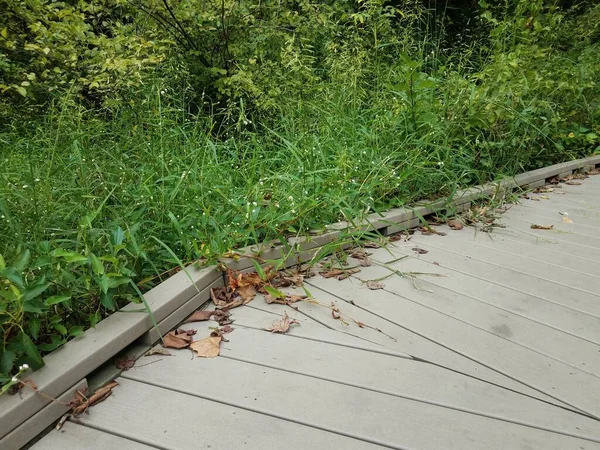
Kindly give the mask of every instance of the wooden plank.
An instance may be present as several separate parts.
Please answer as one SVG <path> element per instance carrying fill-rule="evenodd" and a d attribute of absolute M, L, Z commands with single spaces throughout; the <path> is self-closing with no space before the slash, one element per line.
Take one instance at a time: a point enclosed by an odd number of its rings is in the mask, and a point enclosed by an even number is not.
<path fill-rule="evenodd" d="M 482 245 L 477 242 L 456 238 L 454 234 L 465 234 L 469 232 L 452 232 L 448 227 L 443 227 L 442 231 L 449 232 L 450 236 L 424 236 L 419 233 L 414 235 L 410 243 L 404 246 L 405 250 L 414 254 L 410 249 L 412 245 L 425 246 L 441 250 L 442 254 L 446 252 L 479 261 L 510 269 L 517 270 L 532 276 L 566 286 L 576 291 L 582 291 L 596 296 L 600 299 L 598 292 L 600 285 L 600 279 L 575 271 L 565 270 L 561 267 L 547 263 L 541 258 L 533 259 L 536 255 L 536 248 L 529 247 L 529 258 L 525 259 L 523 254 L 518 255 L 501 251 L 501 246 L 488 241 L 488 245 Z"/>
<path fill-rule="evenodd" d="M 441 260 L 438 273 L 446 275 L 445 282 L 452 290 L 428 282 L 426 277 L 416 282 L 408 278 L 394 275 L 385 280 L 385 289 L 390 292 L 408 297 L 422 305 L 474 326 L 539 353 L 548 356 L 594 376 L 600 372 L 600 346 L 543 324 L 495 307 L 492 302 L 486 303 L 455 291 L 467 282 L 455 278 L 452 272 L 445 269 L 444 264 Z M 407 272 L 411 271 L 420 272 L 425 264 L 412 258 L 393 266 Z M 373 266 L 363 270 L 363 277 L 378 278 L 391 274 L 387 268 Z M 600 319 L 596 319 L 593 325 L 597 334 L 600 327 Z M 439 257 L 439 251 L 432 251 L 433 257 Z M 419 289 L 415 289 L 414 283 L 418 284 Z"/>
<path fill-rule="evenodd" d="M 518 270 L 497 265 L 450 253 L 437 248 L 435 256 L 428 254 L 420 255 L 420 259 L 432 263 L 437 262 L 455 271 L 471 277 L 540 299 L 549 301 L 581 312 L 596 317 L 600 317 L 600 302 L 597 295 L 590 292 L 576 291 L 569 287 L 552 281 L 531 276 Z M 385 251 L 378 253 L 382 262 L 406 255 L 415 255 L 410 247 L 389 246 L 389 249 L 394 256 L 387 256 Z M 428 266 L 427 272 L 436 272 L 434 267 Z M 400 266 L 394 266 L 399 270 L 405 270 Z M 441 282 L 439 279 L 434 282 Z"/>
<path fill-rule="evenodd" d="M 520 210 L 518 211 L 509 211 L 502 216 L 502 223 L 509 219 L 512 220 L 518 220 L 527 223 L 530 227 L 531 224 L 548 225 L 553 225 L 555 230 L 559 230 L 559 234 L 572 234 L 589 237 L 593 241 L 597 239 L 599 229 L 596 227 L 583 224 L 578 221 L 575 221 L 575 216 L 568 216 L 574 222 L 570 223 L 563 222 L 563 217 L 557 213 L 553 219 L 544 217 L 534 213 L 533 214 Z"/>
<path fill-rule="evenodd" d="M 82 418 L 83 424 L 142 443 L 166 449 L 196 449 L 201 445 L 205 448 L 258 450 L 288 448 L 335 448 L 362 449 L 381 448 L 374 444 L 292 422 L 270 415 L 263 414 L 208 400 L 181 392 L 157 387 L 119 377 L 120 385 L 113 395 L 96 407 L 90 415 Z M 200 379 L 195 383 L 210 386 L 213 391 L 233 389 L 235 387 L 221 384 L 219 379 Z M 285 406 L 287 393 L 279 392 L 280 403 Z M 583 441 L 568 439 L 569 446 Z M 243 373 L 238 381 L 243 384 Z M 174 382 L 172 388 L 178 389 Z"/>
<path fill-rule="evenodd" d="M 534 215 L 540 217 L 540 222 L 544 223 L 550 221 L 563 223 L 563 217 L 560 213 L 566 212 L 571 220 L 575 223 L 588 226 L 596 229 L 600 228 L 600 212 L 597 217 L 591 217 L 574 213 L 570 208 L 566 208 L 554 202 L 551 203 L 546 201 L 544 203 L 532 201 L 527 202 L 519 205 L 519 211 L 523 211 L 528 215 Z M 510 215 L 511 210 L 504 214 Z"/>
<path fill-rule="evenodd" d="M 1 439 L 0 440 L 0 448 L 5 450 L 20 449 L 42 432 L 55 421 L 59 419 L 64 414 L 68 412 L 69 408 L 65 405 L 73 399 L 77 391 L 84 392 L 87 387 L 87 381 L 83 379 L 57 398 L 58 401 L 49 404 Z"/>
<path fill-rule="evenodd" d="M 289 338 L 254 332 L 239 333 L 228 334 L 227 350 L 222 355 L 238 355 L 251 363 L 225 357 L 190 360 L 188 352 L 179 351 L 171 358 L 159 360 L 154 365 L 131 369 L 122 377 L 167 389 L 173 388 L 198 397 L 350 436 L 392 447 L 417 447 L 430 440 L 437 441 L 447 436 L 454 445 L 466 447 L 473 436 L 465 436 L 462 431 L 452 437 L 438 431 L 435 423 L 473 428 L 478 421 L 483 430 L 499 427 L 507 433 L 525 438 L 529 436 L 529 428 L 506 424 L 519 424 L 600 442 L 600 424 L 596 421 L 472 379 L 426 364 L 377 355 L 373 358 L 364 352 L 349 349 L 341 354 L 329 344 L 294 346 L 297 342 Z M 414 428 L 424 435 L 418 441 L 407 440 L 405 427 Z M 216 389 L 209 383 L 197 383 L 199 378 L 216 379 L 227 389 Z M 506 442 L 507 448 L 515 448 L 520 438 L 511 443 Z M 300 374 L 308 372 L 316 373 L 315 377 Z M 481 415 L 499 420 L 482 420 Z M 292 362 L 287 355 L 291 353 L 295 355 Z M 395 426 L 399 421 L 404 427 Z M 357 358 L 361 361 L 357 370 Z"/>
<path fill-rule="evenodd" d="M 417 303 L 419 292 L 415 289 L 409 290 L 402 296 L 385 291 L 377 291 L 377 296 L 365 296 L 357 287 L 356 280 L 339 282 L 334 279 L 311 279 L 310 284 L 322 288 L 346 301 L 352 301 L 357 305 L 412 331 L 435 341 L 465 356 L 583 411 L 600 418 L 600 379 L 558 361 L 499 337 L 491 333 Z"/>
<path fill-rule="evenodd" d="M 341 346 L 381 353 L 402 358 L 411 359 L 413 358 L 406 353 L 380 344 L 364 336 L 341 333 L 327 328 L 298 312 L 290 309 L 287 312 L 289 317 L 299 321 L 301 326 L 295 327 L 293 336 L 299 339 L 320 342 L 326 342 Z M 239 307 L 232 310 L 232 319 L 234 319 L 234 327 L 242 326 L 262 331 L 266 328 L 272 326 L 273 322 L 280 319 L 280 315 L 273 313 L 268 313 L 262 310 L 248 307 Z M 195 328 L 198 324 L 187 324 L 182 327 L 186 329 Z M 214 321 L 204 322 L 205 326 L 215 326 L 215 322 Z"/>
<path fill-rule="evenodd" d="M 542 394 L 516 381 L 475 362 L 437 343 L 403 328 L 385 319 L 344 301 L 316 287 L 310 286 L 310 292 L 318 301 L 326 305 L 334 304 L 340 310 L 349 325 L 345 325 L 339 320 L 333 320 L 330 309 L 304 302 L 294 304 L 296 309 L 306 315 L 332 327 L 338 331 L 365 337 L 386 347 L 411 355 L 420 360 L 424 360 L 462 374 L 489 382 L 545 401 L 556 402 L 556 400 Z M 397 340 L 394 340 L 370 328 L 361 328 L 351 321 L 350 317 L 372 327 L 376 327 Z M 271 310 L 281 315 L 285 309 L 290 314 L 290 308 L 280 305 L 265 305 Z M 359 286 L 358 291 L 375 298 L 379 295 L 377 291 L 369 291 L 363 286 Z M 303 325 L 290 331 L 289 336 L 295 336 L 297 332 L 302 332 Z M 245 324 L 244 320 L 235 323 Z"/>
<path fill-rule="evenodd" d="M 479 246 L 490 248 L 494 248 L 497 252 L 506 253 L 524 258 L 528 260 L 533 264 L 539 261 L 567 270 L 573 271 L 591 276 L 595 278 L 600 278 L 600 271 L 597 270 L 595 262 L 585 258 L 585 252 L 577 255 L 562 252 L 556 249 L 551 245 L 536 244 L 532 242 L 520 239 L 520 236 L 510 236 L 505 233 L 487 233 L 473 230 L 472 228 L 466 228 L 461 231 L 448 231 L 453 241 L 475 243 Z"/>
<path fill-rule="evenodd" d="M 150 445 L 143 444 L 133 441 L 108 433 L 84 426 L 75 424 L 70 422 L 66 422 L 60 431 L 53 430 L 33 446 L 32 445 L 31 450 L 63 450 L 67 449 L 72 450 L 105 450 L 109 449 L 132 450 L 148 450 L 158 448 Z"/>

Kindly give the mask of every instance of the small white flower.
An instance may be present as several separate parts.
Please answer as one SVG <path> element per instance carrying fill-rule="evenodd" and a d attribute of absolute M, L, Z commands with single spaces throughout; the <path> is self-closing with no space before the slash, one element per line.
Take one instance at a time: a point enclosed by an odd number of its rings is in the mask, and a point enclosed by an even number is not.
<path fill-rule="evenodd" d="M 37 178 L 36 177 L 35 182 L 40 182 L 40 180 L 41 179 Z"/>
<path fill-rule="evenodd" d="M 442 161 L 441 161 L 436 164 L 440 167 L 443 167 L 444 166 L 444 162 Z"/>
<path fill-rule="evenodd" d="M 29 369 L 29 365 L 28 364 L 24 364 L 18 368 L 20 369 L 18 370 L 22 371 L 27 370 Z"/>
<path fill-rule="evenodd" d="M 28 185 L 23 185 L 22 188 L 25 189 L 29 187 Z"/>
<path fill-rule="evenodd" d="M 14 376 L 12 378 L 12 382 L 14 383 L 18 383 L 19 381 L 18 377 Z"/>
<path fill-rule="evenodd" d="M 257 202 L 253 201 L 252 204 L 252 205 L 256 207 L 257 206 Z"/>

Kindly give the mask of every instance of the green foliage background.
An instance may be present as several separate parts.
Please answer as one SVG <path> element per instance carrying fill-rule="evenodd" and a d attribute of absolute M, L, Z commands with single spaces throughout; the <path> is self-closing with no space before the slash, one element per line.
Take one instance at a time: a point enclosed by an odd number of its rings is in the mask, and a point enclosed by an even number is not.
<path fill-rule="evenodd" d="M 0 382 L 8 382 L 20 363 L 40 367 L 42 354 L 52 351 L 128 301 L 139 301 L 139 293 L 167 276 L 173 267 L 202 257 L 209 261 L 228 249 L 323 227 L 327 223 L 439 195 L 450 195 L 459 187 L 598 152 L 600 128 L 600 6 L 591 1 L 381 0 L 255 0 L 0 0 L 0 255 L 0 325 Z"/>

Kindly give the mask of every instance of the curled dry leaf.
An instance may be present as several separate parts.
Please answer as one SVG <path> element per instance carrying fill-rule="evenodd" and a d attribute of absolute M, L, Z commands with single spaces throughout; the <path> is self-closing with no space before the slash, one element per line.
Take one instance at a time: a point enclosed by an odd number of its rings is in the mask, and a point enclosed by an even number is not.
<path fill-rule="evenodd" d="M 152 349 L 147 352 L 146 352 L 144 356 L 153 356 L 157 355 L 166 356 L 174 356 L 167 350 L 159 348 L 154 348 L 156 349 Z"/>
<path fill-rule="evenodd" d="M 566 181 L 565 184 L 568 185 L 582 185 L 582 183 L 581 182 L 571 181 Z"/>
<path fill-rule="evenodd" d="M 194 351 L 195 351 L 197 356 L 201 357 L 210 358 L 218 356 L 220 352 L 220 343 L 222 340 L 222 336 L 212 336 L 196 341 L 192 342 L 189 347 Z"/>
<path fill-rule="evenodd" d="M 220 310 L 218 309 L 214 311 L 213 310 L 212 319 L 218 322 L 220 326 L 228 325 L 234 322 L 230 319 L 231 313 L 229 310 Z"/>
<path fill-rule="evenodd" d="M 371 290 L 377 290 L 382 289 L 384 288 L 384 284 L 380 282 L 373 280 L 369 280 L 371 281 L 367 281 L 366 286 Z"/>
<path fill-rule="evenodd" d="M 596 175 L 600 174 L 600 169 L 595 168 L 587 172 L 587 175 Z"/>
<path fill-rule="evenodd" d="M 212 301 L 218 309 L 230 309 L 242 305 L 244 300 L 240 295 L 228 286 L 222 286 L 224 287 L 211 288 L 210 292 Z"/>
<path fill-rule="evenodd" d="M 284 298 L 276 297 L 270 294 L 265 294 L 265 300 L 268 304 L 272 304 L 272 303 L 288 305 L 295 303 L 302 300 L 306 299 L 307 297 L 306 295 L 302 295 L 286 294 Z"/>
<path fill-rule="evenodd" d="M 532 224 L 530 228 L 532 229 L 541 230 L 550 230 L 554 228 L 554 225 L 544 225 Z"/>
<path fill-rule="evenodd" d="M 291 320 L 284 310 L 284 314 L 281 319 L 274 321 L 272 327 L 264 329 L 267 331 L 284 334 L 288 332 L 292 324 L 299 324 L 298 320 L 292 319 Z"/>
<path fill-rule="evenodd" d="M 452 219 L 447 222 L 447 224 L 451 229 L 456 230 L 462 230 L 464 227 L 463 223 L 460 220 L 456 219 Z"/>
<path fill-rule="evenodd" d="M 251 284 L 241 286 L 236 289 L 236 293 L 240 295 L 240 296 L 243 300 L 243 305 L 250 303 L 255 297 L 257 293 L 255 286 Z"/>
<path fill-rule="evenodd" d="M 189 346 L 193 339 L 192 336 L 197 332 L 194 330 L 179 330 L 171 331 L 163 338 L 163 347 L 170 348 L 174 348 L 178 349 L 185 348 Z"/>
<path fill-rule="evenodd" d="M 435 230 L 433 227 L 429 226 L 422 226 L 417 229 L 422 233 L 422 235 L 428 236 L 426 235 L 433 235 L 446 236 L 446 233 Z"/>
<path fill-rule="evenodd" d="M 88 398 L 85 397 L 84 393 L 77 391 L 76 396 L 69 404 L 72 409 L 72 414 L 76 417 L 87 411 L 89 408 L 102 401 L 112 394 L 112 389 L 119 384 L 114 380 L 101 388 L 100 388 Z"/>
<path fill-rule="evenodd" d="M 418 247 L 415 247 L 411 249 L 419 254 L 427 254 L 428 252 L 429 251 Z"/>
<path fill-rule="evenodd" d="M 335 269 L 331 269 L 325 272 L 320 272 L 320 275 L 326 278 L 332 278 L 334 277 L 339 280 L 343 280 L 347 278 L 351 275 L 360 272 L 360 268 L 356 268 L 342 269 L 337 268 Z"/>
<path fill-rule="evenodd" d="M 127 371 L 128 370 L 134 366 L 136 362 L 136 358 L 134 357 L 125 355 L 120 357 L 115 360 L 115 367 L 121 370 Z"/>
<path fill-rule="evenodd" d="M 198 310 L 200 311 L 196 311 L 184 322 L 187 323 L 196 322 L 209 320 L 212 315 L 213 315 L 214 311 L 204 310 Z"/>

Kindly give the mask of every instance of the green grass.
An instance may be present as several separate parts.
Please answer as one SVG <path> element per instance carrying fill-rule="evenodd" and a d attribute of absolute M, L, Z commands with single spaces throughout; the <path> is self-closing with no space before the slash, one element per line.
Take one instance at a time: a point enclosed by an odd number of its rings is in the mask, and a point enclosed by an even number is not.
<path fill-rule="evenodd" d="M 458 58 L 443 59 L 434 53 L 415 60 L 401 54 L 394 62 L 376 61 L 366 68 L 351 60 L 343 61 L 349 72 L 329 74 L 303 96 L 288 98 L 256 125 L 240 114 L 240 119 L 222 123 L 221 115 L 190 116 L 184 95 L 150 84 L 130 103 L 113 109 L 110 120 L 80 108 L 67 95 L 41 118 L 0 131 L 1 158 L 0 183 L 0 313 L 4 343 L 0 350 L 0 384 L 9 382 L 21 364 L 40 367 L 42 355 L 59 347 L 128 301 L 141 302 L 140 294 L 168 276 L 172 270 L 200 258 L 210 261 L 229 250 L 291 234 L 303 234 L 339 220 L 352 219 L 419 200 L 451 195 L 456 189 L 592 153 L 599 143 L 600 93 L 597 86 L 600 72 L 596 44 L 570 54 L 537 53 L 526 45 L 479 60 L 468 50 Z"/>

